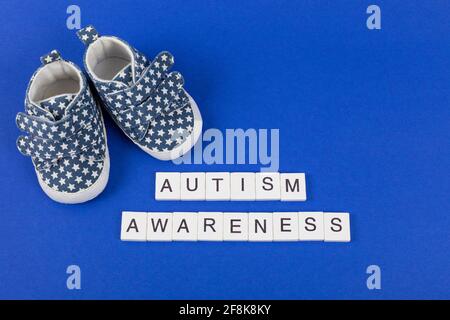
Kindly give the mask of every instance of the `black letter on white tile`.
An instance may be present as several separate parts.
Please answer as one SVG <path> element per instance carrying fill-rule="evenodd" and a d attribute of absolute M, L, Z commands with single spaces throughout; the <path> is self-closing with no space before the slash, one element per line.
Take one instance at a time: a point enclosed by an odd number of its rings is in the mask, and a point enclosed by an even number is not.
<path fill-rule="evenodd" d="M 186 219 L 182 219 L 179 227 L 177 231 L 179 233 L 181 229 L 185 229 L 187 234 L 188 232 L 189 234 L 189 230 L 186 222 Z"/>
<path fill-rule="evenodd" d="M 237 227 L 235 228 L 240 228 L 240 224 L 234 224 L 234 222 L 238 222 L 242 220 L 239 219 L 231 219 L 230 222 L 230 233 L 241 233 L 241 231 L 234 231 L 235 229 L 233 228 Z"/>
<path fill-rule="evenodd" d="M 162 191 L 166 188 L 168 188 L 171 193 L 172 191 L 172 189 L 170 183 L 168 179 L 165 179 L 161 189 L 160 192 L 164 192 Z"/>
<path fill-rule="evenodd" d="M 314 224 L 316 221 L 314 217 L 309 217 L 305 219 L 305 225 L 306 223 L 305 230 L 307 231 L 311 231 L 311 232 L 316 230 L 316 225 Z M 309 221 L 313 220 L 312 221 L 312 222 Z M 307 226 L 312 226 L 310 227 Z"/>
<path fill-rule="evenodd" d="M 153 231 L 156 232 L 157 232 L 158 228 L 161 228 L 161 232 L 165 232 L 166 227 L 168 222 L 168 219 L 165 219 L 164 224 L 164 226 L 161 220 L 162 219 L 157 219 L 156 227 L 153 218 L 151 219 L 152 223 Z"/>
<path fill-rule="evenodd" d="M 291 225 L 290 223 L 286 223 L 283 221 L 288 220 L 290 221 L 292 219 L 288 218 L 281 218 L 281 232 L 289 232 L 293 231 L 290 229 L 286 229 L 283 227 L 287 227 Z"/>
<path fill-rule="evenodd" d="M 342 231 L 342 225 L 340 224 L 338 224 L 341 223 L 342 222 L 340 218 L 334 217 L 331 221 L 332 226 L 331 229 L 334 232 L 338 232 Z M 333 226 L 334 226 L 338 227 L 335 229 Z M 336 223 L 336 221 L 338 222 L 340 222 L 338 223 Z"/>
<path fill-rule="evenodd" d="M 300 190 L 299 183 L 299 179 L 295 179 L 294 185 L 292 186 L 289 180 L 290 179 L 286 179 L 286 192 L 290 192 L 288 191 L 295 192 L 299 192 Z"/>
<path fill-rule="evenodd" d="M 214 228 L 215 220 L 211 218 L 205 218 L 204 221 L 204 232 L 206 232 L 206 228 L 209 227 L 214 231 L 212 232 L 216 232 L 216 230 Z M 210 221 L 210 223 L 206 222 L 209 221 Z"/>
<path fill-rule="evenodd" d="M 187 190 L 193 192 L 191 191 L 196 191 L 198 187 L 198 178 L 195 178 L 195 188 L 193 189 L 190 188 L 189 178 L 187 178 L 186 182 L 187 186 Z"/>
<path fill-rule="evenodd" d="M 136 232 L 139 232 L 136 221 L 134 220 L 136 219 L 132 219 L 130 222 L 130 223 L 126 231 L 127 232 L 131 231 L 129 230 L 131 229 L 135 229 Z"/>
<path fill-rule="evenodd" d="M 267 228 L 266 221 L 268 220 L 264 219 L 263 221 L 263 225 L 261 225 L 261 223 L 257 220 L 255 220 L 255 233 L 258 233 L 258 225 L 264 234 L 265 233 L 266 233 Z"/>
<path fill-rule="evenodd" d="M 263 182 L 265 185 L 263 187 L 264 190 L 267 191 L 271 191 L 273 188 L 273 182 L 272 184 L 273 180 L 272 177 L 265 177 L 263 178 Z M 271 187 L 267 187 L 266 189 L 266 185 L 268 185 Z M 270 180 L 268 181 L 265 180 Z"/>
<path fill-rule="evenodd" d="M 222 178 L 212 178 L 213 181 L 216 181 L 216 191 L 219 192 L 219 181 L 221 181 L 224 179 Z"/>

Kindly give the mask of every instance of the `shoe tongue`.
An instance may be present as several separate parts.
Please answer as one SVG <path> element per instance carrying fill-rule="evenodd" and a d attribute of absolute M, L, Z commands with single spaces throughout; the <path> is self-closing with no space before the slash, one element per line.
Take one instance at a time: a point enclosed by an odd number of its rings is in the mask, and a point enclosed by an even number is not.
<path fill-rule="evenodd" d="M 51 120 L 57 121 L 59 120 L 65 115 L 67 108 L 72 100 L 74 99 L 75 95 L 76 94 L 63 94 L 61 95 L 55 96 L 41 101 L 39 104 L 41 108 L 45 110 L 52 115 L 53 119 Z"/>
<path fill-rule="evenodd" d="M 131 63 L 130 63 L 117 73 L 112 80 L 115 81 L 120 82 L 124 84 L 128 87 L 132 86 L 134 84 L 133 79 L 133 72 Z"/>

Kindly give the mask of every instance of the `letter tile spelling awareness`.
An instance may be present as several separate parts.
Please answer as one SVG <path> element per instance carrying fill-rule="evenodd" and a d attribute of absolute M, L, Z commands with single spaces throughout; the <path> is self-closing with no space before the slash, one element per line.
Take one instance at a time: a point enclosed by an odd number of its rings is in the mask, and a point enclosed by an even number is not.
<path fill-rule="evenodd" d="M 350 214 L 345 212 L 215 212 L 139 212 L 123 211 L 122 216 L 121 237 L 122 241 L 232 241 L 268 242 L 273 241 L 281 242 L 296 241 L 350 242 Z"/>

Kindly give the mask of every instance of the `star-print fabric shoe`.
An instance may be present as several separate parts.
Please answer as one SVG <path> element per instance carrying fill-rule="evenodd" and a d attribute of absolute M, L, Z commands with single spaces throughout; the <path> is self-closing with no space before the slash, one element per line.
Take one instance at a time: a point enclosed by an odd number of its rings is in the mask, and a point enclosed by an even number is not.
<path fill-rule="evenodd" d="M 111 36 L 100 36 L 91 25 L 78 31 L 77 35 L 87 47 L 84 58 L 85 67 L 97 90 L 106 109 L 125 134 L 144 151 L 156 158 L 162 160 L 169 160 L 177 158 L 189 151 L 197 141 L 202 131 L 202 120 L 200 112 L 196 103 L 183 87 L 185 81 L 179 72 L 169 72 L 174 63 L 174 57 L 168 52 L 160 52 L 153 61 L 148 60 L 144 55 L 119 38 Z"/>
<path fill-rule="evenodd" d="M 44 192 L 53 200 L 63 203 L 80 203 L 92 199 L 102 192 L 107 183 L 109 175 L 109 158 L 105 131 L 102 115 L 94 100 L 85 77 L 79 68 L 71 62 L 61 59 L 59 53 L 55 50 L 41 58 L 43 65 L 33 74 L 27 89 L 25 101 L 25 111 L 17 114 L 16 121 L 18 128 L 28 134 L 19 137 L 17 141 L 18 148 L 21 153 L 31 157 L 39 183 Z"/>

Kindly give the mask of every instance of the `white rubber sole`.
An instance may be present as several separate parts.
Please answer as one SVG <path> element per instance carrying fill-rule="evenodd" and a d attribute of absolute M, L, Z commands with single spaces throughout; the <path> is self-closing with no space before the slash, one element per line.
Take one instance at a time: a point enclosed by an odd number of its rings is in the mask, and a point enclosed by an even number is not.
<path fill-rule="evenodd" d="M 186 93 L 189 99 L 190 105 L 192 109 L 194 118 L 193 121 L 193 130 L 192 134 L 188 137 L 186 139 L 182 144 L 175 148 L 170 151 L 164 152 L 156 152 L 148 148 L 142 146 L 138 144 L 132 140 L 132 141 L 144 151 L 150 155 L 160 160 L 164 160 L 164 161 L 177 159 L 185 154 L 195 145 L 199 138 L 201 134 L 202 130 L 202 125 L 203 123 L 201 114 L 198 107 L 196 103 L 190 95 Z"/>

